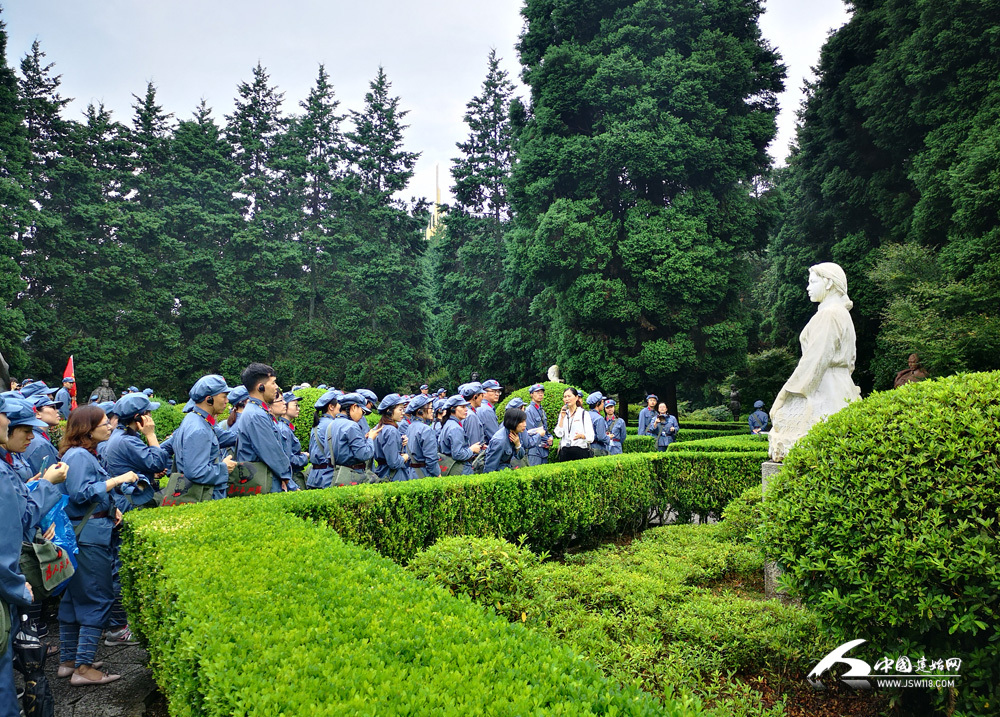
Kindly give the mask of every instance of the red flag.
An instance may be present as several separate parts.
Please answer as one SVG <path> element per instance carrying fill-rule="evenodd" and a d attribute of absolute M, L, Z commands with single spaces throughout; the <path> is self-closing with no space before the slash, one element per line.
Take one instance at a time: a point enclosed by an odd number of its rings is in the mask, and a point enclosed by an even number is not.
<path fill-rule="evenodd" d="M 76 398 L 77 392 L 74 371 L 74 362 L 73 357 L 71 354 L 64 371 L 63 379 L 69 378 L 73 378 L 74 382 L 69 386 L 69 391 L 71 398 L 71 410 L 77 408 L 77 403 Z"/>

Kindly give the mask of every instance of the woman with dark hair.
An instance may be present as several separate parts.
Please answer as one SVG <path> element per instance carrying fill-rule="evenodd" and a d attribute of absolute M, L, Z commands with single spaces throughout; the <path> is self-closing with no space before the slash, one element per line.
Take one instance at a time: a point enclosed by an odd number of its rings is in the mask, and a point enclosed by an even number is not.
<path fill-rule="evenodd" d="M 472 461 L 482 448 L 478 443 L 468 446 L 466 442 L 466 436 L 461 422 L 467 418 L 470 403 L 460 395 L 456 394 L 448 399 L 445 405 L 445 415 L 440 435 L 438 440 L 439 452 L 442 456 L 441 461 L 442 475 L 473 475 Z"/>
<path fill-rule="evenodd" d="M 564 461 L 581 459 L 591 457 L 590 445 L 594 440 L 594 428 L 589 413 L 582 408 L 582 394 L 572 387 L 568 387 L 563 394 L 564 405 L 560 412 L 559 418 L 554 432 L 555 436 L 561 439 L 559 450 L 559 460 Z"/>
<path fill-rule="evenodd" d="M 325 392 L 314 404 L 313 427 L 310 434 L 309 449 L 309 458 L 311 465 L 306 484 L 306 489 L 317 489 L 326 488 L 332 485 L 335 469 L 328 443 L 329 433 L 335 419 L 340 412 L 339 407 L 339 392 L 331 389 Z"/>
<path fill-rule="evenodd" d="M 246 405 L 250 395 L 244 386 L 236 386 L 229 394 L 227 399 L 231 406 L 230 413 L 227 422 L 228 428 L 232 429 Z"/>
<path fill-rule="evenodd" d="M 399 422 L 403 420 L 404 400 L 399 394 L 393 393 L 384 397 L 378 406 L 380 417 L 377 427 L 383 428 L 374 441 L 374 457 L 377 463 L 374 470 L 380 480 L 393 482 L 409 480 L 413 477 L 406 463 L 409 459 L 409 455 L 403 451 L 408 441 L 399 428 Z"/>
<path fill-rule="evenodd" d="M 433 415 L 433 401 L 427 396 L 417 395 L 408 405 L 404 412 L 412 416 L 412 420 L 406 431 L 407 441 L 407 449 L 410 459 L 409 467 L 414 478 L 423 478 L 429 476 L 440 476 L 440 467 L 438 459 L 438 444 L 434 429 L 430 426 Z"/>
<path fill-rule="evenodd" d="M 491 437 L 486 451 L 484 473 L 492 472 L 512 468 L 512 461 L 520 462 L 526 455 L 526 449 L 521 440 L 522 432 L 526 430 L 526 412 L 521 408 L 512 408 L 508 406 L 504 414 L 503 424 Z"/>
<path fill-rule="evenodd" d="M 112 545 L 112 529 L 121 522 L 121 513 L 115 506 L 110 493 L 121 484 L 134 484 L 140 477 L 132 470 L 112 478 L 97 459 L 96 446 L 110 437 L 110 424 L 103 410 L 96 405 L 84 405 L 71 412 L 60 447 L 61 459 L 68 467 L 67 480 L 61 487 L 69 499 L 66 511 L 71 520 L 82 527 L 77 539 L 79 550 L 76 571 L 62 597 L 59 608 L 61 661 L 58 672 L 60 677 L 71 676 L 72 685 L 106 684 L 121 677 L 101 672 L 93 665 L 102 631 L 110 615 L 114 598 L 112 579 L 113 556 Z"/>

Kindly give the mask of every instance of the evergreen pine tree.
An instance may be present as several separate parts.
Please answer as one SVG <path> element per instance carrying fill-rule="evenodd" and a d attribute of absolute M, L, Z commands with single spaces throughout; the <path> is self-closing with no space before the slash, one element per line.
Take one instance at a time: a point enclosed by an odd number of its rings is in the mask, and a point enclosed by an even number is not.
<path fill-rule="evenodd" d="M 743 0 L 661 2 L 606 0 L 584 5 L 528 0 L 524 8 L 526 28 L 519 44 L 524 79 L 531 89 L 531 107 L 515 144 L 517 158 L 510 185 L 517 226 L 511 234 L 519 272 L 533 289 L 533 309 L 548 315 L 552 354 L 571 381 L 632 397 L 654 388 L 674 404 L 673 389 L 678 381 L 703 382 L 737 368 L 745 358 L 748 316 L 740 300 L 748 281 L 746 252 L 763 247 L 766 230 L 753 184 L 769 169 L 766 147 L 775 134 L 776 98 L 784 73 L 775 52 L 762 40 L 757 22 L 760 4 Z"/>
<path fill-rule="evenodd" d="M 7 36 L 5 23 L 0 19 L 0 326 L 4 327 L 0 335 L 0 350 L 13 372 L 26 367 L 27 359 L 20 342 L 25 333 L 24 315 L 11 305 L 14 298 L 24 287 L 17 261 L 22 252 L 21 236 L 30 220 L 31 204 L 29 167 L 31 158 L 24 121 L 24 113 L 18 97 L 18 85 L 16 76 L 6 61 Z"/>

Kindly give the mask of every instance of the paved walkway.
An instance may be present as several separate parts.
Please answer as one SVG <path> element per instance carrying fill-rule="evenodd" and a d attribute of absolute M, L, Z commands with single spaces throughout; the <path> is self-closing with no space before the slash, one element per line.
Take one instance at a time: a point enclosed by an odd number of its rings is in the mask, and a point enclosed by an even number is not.
<path fill-rule="evenodd" d="M 101 643 L 96 660 L 104 661 L 104 671 L 122 675 L 122 679 L 108 685 L 81 687 L 71 686 L 69 678 L 59 679 L 56 674 L 59 658 L 55 656 L 47 659 L 45 669 L 55 702 L 55 717 L 166 717 L 167 713 L 165 700 L 159 692 L 148 667 L 149 656 L 146 651 L 137 646 L 108 647 Z M 59 631 L 58 622 L 49 619 L 49 636 L 45 641 L 50 644 L 56 644 Z M 15 671 L 18 688 L 23 684 L 20 674 Z"/>

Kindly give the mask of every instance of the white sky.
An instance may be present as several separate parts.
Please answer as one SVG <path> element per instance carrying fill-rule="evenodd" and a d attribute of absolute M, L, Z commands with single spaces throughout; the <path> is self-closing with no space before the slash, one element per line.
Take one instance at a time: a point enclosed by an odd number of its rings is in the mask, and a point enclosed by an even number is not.
<path fill-rule="evenodd" d="M 203 97 L 220 125 L 232 109 L 238 83 L 249 80 L 253 66 L 260 60 L 285 98 L 285 112 L 296 112 L 315 80 L 319 63 L 325 64 L 343 111 L 361 108 L 368 85 L 382 63 L 407 115 L 406 150 L 422 152 L 406 195 L 434 197 L 435 165 L 439 163 L 443 194 L 450 185 L 449 165 L 467 131 L 462 119 L 466 103 L 481 90 L 489 49 L 496 48 L 504 67 L 516 82 L 520 71 L 514 47 L 522 27 L 519 0 L 465 1 L 374 0 L 347 3 L 340 0 L 286 0 L 282 3 L 253 0 L 0 0 L 8 34 L 7 62 L 16 68 L 36 37 L 62 80 L 61 95 L 74 98 L 67 115 L 77 118 L 89 102 L 103 102 L 119 121 L 131 123 L 133 94 L 142 95 L 149 80 L 156 84 L 159 104 L 180 119 L 187 118 Z M 849 17 L 843 0 L 768 0 L 761 23 L 764 35 L 778 48 L 788 69 L 787 89 L 780 99 L 779 133 L 770 152 L 781 164 L 794 137 L 795 112 L 801 101 L 803 83 L 819 60 L 819 50 L 829 31 L 842 25 Z"/>

